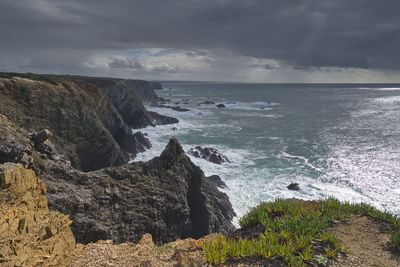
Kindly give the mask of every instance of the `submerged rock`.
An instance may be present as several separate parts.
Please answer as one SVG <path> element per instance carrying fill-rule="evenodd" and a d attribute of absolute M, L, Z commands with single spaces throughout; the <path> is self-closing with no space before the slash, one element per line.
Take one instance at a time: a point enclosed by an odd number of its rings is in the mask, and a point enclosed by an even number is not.
<path fill-rule="evenodd" d="M 217 104 L 216 107 L 219 108 L 225 108 L 227 107 L 223 104 Z"/>
<path fill-rule="evenodd" d="M 186 108 L 182 108 L 179 106 L 170 107 L 173 109 L 173 110 L 181 112 L 186 112 L 191 110 Z"/>
<path fill-rule="evenodd" d="M 225 156 L 218 152 L 215 148 L 207 147 L 196 146 L 195 148 L 191 148 L 187 153 L 197 158 L 201 158 L 216 164 L 221 164 L 226 162 L 230 164 L 230 160 Z"/>
<path fill-rule="evenodd" d="M 213 105 L 216 103 L 212 101 L 204 101 L 200 103 L 199 102 L 198 106 L 205 105 Z"/>

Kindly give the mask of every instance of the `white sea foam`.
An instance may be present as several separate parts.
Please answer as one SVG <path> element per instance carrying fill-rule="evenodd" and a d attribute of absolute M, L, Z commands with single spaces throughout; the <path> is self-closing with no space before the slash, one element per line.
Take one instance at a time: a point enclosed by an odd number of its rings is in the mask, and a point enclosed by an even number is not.
<path fill-rule="evenodd" d="M 323 172 L 325 171 L 321 169 L 316 167 L 309 162 L 309 158 L 308 160 L 306 157 L 295 155 L 293 155 L 283 151 L 281 151 L 281 156 L 292 159 L 297 159 L 301 161 L 307 166 L 319 172 Z"/>
<path fill-rule="evenodd" d="M 226 109 L 250 111 L 269 111 L 273 109 L 274 107 L 278 106 L 278 103 L 264 102 L 259 101 L 257 102 L 236 102 L 233 104 L 229 104 L 228 102 L 223 104 L 226 106 Z"/>
<path fill-rule="evenodd" d="M 395 102 L 400 102 L 400 96 L 390 96 L 386 97 L 382 97 L 373 99 L 378 102 L 385 103 L 390 103 L 388 104 Z"/>
<path fill-rule="evenodd" d="M 355 89 L 365 90 L 369 90 L 386 91 L 395 91 L 400 90 L 400 87 L 385 87 L 381 88 L 375 87 L 358 87 Z"/>

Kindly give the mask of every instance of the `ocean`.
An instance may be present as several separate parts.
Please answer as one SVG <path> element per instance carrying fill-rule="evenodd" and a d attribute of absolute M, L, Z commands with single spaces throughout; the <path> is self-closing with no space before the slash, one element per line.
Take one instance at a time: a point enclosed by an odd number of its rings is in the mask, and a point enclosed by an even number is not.
<path fill-rule="evenodd" d="M 191 109 L 187 112 L 180 112 L 165 108 L 146 107 L 151 110 L 178 118 L 180 124 L 144 128 L 142 132 L 147 133 L 154 147 L 135 157 L 134 161 L 147 160 L 159 155 L 171 137 L 177 137 L 186 151 L 197 145 L 213 147 L 229 158 L 232 162 L 218 165 L 190 156 L 193 162 L 201 167 L 206 175 L 217 174 L 225 181 L 228 187 L 222 191 L 227 193 L 237 214 L 234 223 L 250 209 L 262 201 L 269 201 L 279 198 L 317 199 L 332 196 L 344 201 L 369 203 L 378 208 L 400 215 L 400 84 L 252 84 L 168 82 L 162 84 L 166 89 L 156 91 L 159 96 L 169 99 L 181 107 Z M 204 101 L 212 101 L 218 104 L 223 103 L 227 108 L 218 108 L 214 105 L 197 105 Z M 289 191 L 286 186 L 294 182 L 299 183 L 300 191 Z"/>

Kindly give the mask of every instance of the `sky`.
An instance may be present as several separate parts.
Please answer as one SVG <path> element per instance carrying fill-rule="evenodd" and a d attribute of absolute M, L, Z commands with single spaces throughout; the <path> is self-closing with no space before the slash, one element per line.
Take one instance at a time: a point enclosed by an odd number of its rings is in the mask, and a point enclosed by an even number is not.
<path fill-rule="evenodd" d="M 0 0 L 0 71 L 70 74 L 161 80 L 176 80 L 250 82 L 357 82 L 400 82 L 400 0 L 394 0 Z"/>

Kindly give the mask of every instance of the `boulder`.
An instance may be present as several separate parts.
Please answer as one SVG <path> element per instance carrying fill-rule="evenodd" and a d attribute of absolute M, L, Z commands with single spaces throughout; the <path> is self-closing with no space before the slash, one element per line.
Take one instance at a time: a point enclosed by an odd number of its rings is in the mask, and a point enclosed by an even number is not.
<path fill-rule="evenodd" d="M 290 190 L 297 191 L 301 190 L 300 189 L 300 188 L 298 183 L 292 183 L 286 187 Z"/>
<path fill-rule="evenodd" d="M 50 130 L 46 129 L 42 129 L 39 133 L 34 134 L 32 138 L 37 143 L 42 143 L 49 139 L 49 138 L 53 136 L 53 134 Z"/>

